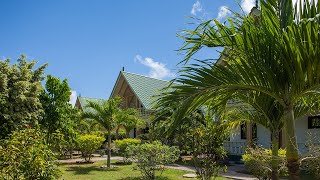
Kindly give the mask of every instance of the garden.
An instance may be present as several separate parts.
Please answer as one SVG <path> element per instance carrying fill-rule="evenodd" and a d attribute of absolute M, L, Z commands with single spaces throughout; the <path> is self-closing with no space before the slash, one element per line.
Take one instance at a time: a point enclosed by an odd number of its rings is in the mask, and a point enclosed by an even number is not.
<path fill-rule="evenodd" d="M 270 132 L 272 141 L 270 150 L 253 142 L 249 143 L 240 161 L 245 168 L 245 172 L 237 172 L 261 179 L 320 179 L 320 142 L 316 143 L 317 139 L 311 135 L 305 144 L 306 153 L 299 153 L 295 121 L 300 117 L 319 114 L 320 70 L 320 3 L 316 1 L 304 1 L 298 6 L 293 6 L 291 1 L 266 0 L 260 2 L 260 7 L 254 7 L 249 16 L 233 12 L 231 17 L 224 23 L 214 20 L 199 23 L 195 29 L 185 31 L 178 36 L 185 42 L 180 50 L 185 55 L 180 67 L 178 76 L 154 98 L 153 113 L 146 119 L 142 118 L 136 108 L 123 108 L 123 98 L 117 97 L 102 101 L 88 101 L 84 109 L 73 108 L 69 103 L 71 92 L 67 79 L 62 80 L 52 75 L 44 76 L 47 64 L 39 65 L 34 61 L 30 61 L 23 55 L 15 62 L 8 60 L 0 60 L 0 179 L 115 179 L 130 180 L 145 179 L 150 180 L 159 179 L 164 180 L 183 179 L 184 174 L 193 174 L 195 178 L 204 180 L 217 179 L 228 179 L 228 171 L 232 171 L 230 155 L 224 147 L 224 143 L 230 136 L 233 129 L 247 122 L 260 124 Z M 219 50 L 221 55 L 219 60 L 195 60 L 194 56 L 204 49 Z M 130 138 L 130 131 L 149 127 L 149 132 L 134 138 Z M 285 148 L 280 148 L 280 132 L 284 132 L 284 136 L 287 140 Z M 189 171 L 173 167 L 185 167 L 193 170 Z M 186 161 L 183 157 L 190 157 Z"/>

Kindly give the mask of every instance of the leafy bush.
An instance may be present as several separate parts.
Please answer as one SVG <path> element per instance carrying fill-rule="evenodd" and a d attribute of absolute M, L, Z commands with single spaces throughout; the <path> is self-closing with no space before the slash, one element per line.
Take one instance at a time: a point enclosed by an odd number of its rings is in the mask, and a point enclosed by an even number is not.
<path fill-rule="evenodd" d="M 199 127 L 194 129 L 191 133 L 192 141 L 190 149 L 192 153 L 192 158 L 194 165 L 196 169 L 196 173 L 200 176 L 200 178 L 204 180 L 208 180 L 214 177 L 218 176 L 219 170 L 224 169 L 222 170 L 226 171 L 226 166 L 223 166 L 221 162 L 226 156 L 226 151 L 224 150 L 223 143 L 226 138 L 228 134 L 227 128 L 225 126 L 216 124 L 211 122 L 207 122 L 209 123 L 205 126 L 203 125 Z"/>
<path fill-rule="evenodd" d="M 155 141 L 151 143 L 147 143 L 134 146 L 130 146 L 128 147 L 128 151 L 130 154 L 132 159 L 136 161 L 138 168 L 142 174 L 143 178 L 152 180 L 155 179 L 155 171 L 160 171 L 162 175 L 162 173 L 165 169 L 165 165 L 175 162 L 178 158 L 180 153 L 179 149 L 176 147 L 170 147 L 166 145 L 162 145 L 162 143 L 158 141 Z"/>
<path fill-rule="evenodd" d="M 121 129 L 118 133 L 119 137 L 118 139 L 121 139 L 119 140 L 126 138 L 126 132 L 122 130 Z M 114 140 L 116 140 L 116 132 L 111 132 L 111 138 L 112 142 Z M 105 134 L 106 140 L 108 136 L 108 135 L 107 131 Z"/>
<path fill-rule="evenodd" d="M 118 151 L 120 152 L 123 157 L 123 161 L 126 163 L 132 162 L 130 161 L 129 160 L 129 155 L 127 151 L 126 152 L 127 147 L 132 146 L 133 146 L 137 145 L 141 143 L 141 140 L 137 139 L 134 139 L 128 138 L 126 139 L 113 141 L 115 142 L 115 145 Z"/>
<path fill-rule="evenodd" d="M 44 142 L 44 135 L 40 133 L 34 129 L 24 129 L 26 130 L 14 131 L 7 139 L 1 140 L 0 145 L 0 179 L 45 179 L 43 180 L 52 179 L 56 179 L 60 176 L 60 172 L 57 167 L 56 163 L 54 162 L 55 158 L 54 154 Z"/>
<path fill-rule="evenodd" d="M 320 142 L 317 142 L 314 137 L 318 137 L 316 136 L 311 136 L 311 134 L 308 136 L 310 136 L 308 141 L 306 144 L 308 151 L 305 155 L 301 160 L 301 168 L 307 172 L 309 174 L 315 176 L 312 178 L 320 180 L 320 145 L 319 147 Z"/>
<path fill-rule="evenodd" d="M 87 162 L 90 161 L 92 154 L 93 153 L 98 149 L 100 148 L 105 139 L 102 137 L 96 135 L 88 134 L 86 135 L 84 135 L 80 136 L 78 140 L 79 146 L 80 151 L 83 153 L 83 156 Z"/>
<path fill-rule="evenodd" d="M 272 175 L 271 163 L 272 157 L 272 151 L 269 149 L 263 149 L 259 147 L 255 148 L 248 148 L 245 153 L 242 157 L 242 161 L 243 159 L 244 163 L 248 169 L 253 175 L 259 179 L 261 179 L 266 180 L 271 179 Z M 280 176 L 286 176 L 288 173 L 286 158 L 286 150 L 282 149 L 279 149 L 278 153 L 278 157 L 279 165 L 278 172 Z"/>

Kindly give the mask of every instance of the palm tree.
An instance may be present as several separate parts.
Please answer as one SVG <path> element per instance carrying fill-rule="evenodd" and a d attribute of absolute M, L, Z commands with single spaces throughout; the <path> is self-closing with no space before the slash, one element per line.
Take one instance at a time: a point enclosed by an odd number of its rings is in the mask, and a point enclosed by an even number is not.
<path fill-rule="evenodd" d="M 105 103 L 101 103 L 90 101 L 88 101 L 86 108 L 89 108 L 90 110 L 83 113 L 83 118 L 94 120 L 101 124 L 108 132 L 108 150 L 107 167 L 110 168 L 111 148 L 111 132 L 116 126 L 116 117 L 119 110 L 119 106 L 121 101 L 121 98 L 117 97 L 116 98 L 110 99 L 104 102 Z"/>
<path fill-rule="evenodd" d="M 129 134 L 131 130 L 137 127 L 142 127 L 145 123 L 145 121 L 144 120 L 139 118 L 137 110 L 132 108 L 127 108 L 129 109 L 124 109 L 119 112 L 117 117 L 118 121 L 118 128 L 116 129 L 119 129 L 119 127 L 123 127 L 126 131 L 126 138 L 129 138 Z"/>
<path fill-rule="evenodd" d="M 221 64 L 211 65 L 207 63 L 210 68 L 204 68 L 196 64 L 185 67 L 182 71 L 182 75 L 175 80 L 182 85 L 174 85 L 175 91 L 180 96 L 186 97 L 181 103 L 178 114 L 185 114 L 183 112 L 189 112 L 202 105 L 213 101 L 215 97 L 224 94 L 228 95 L 232 91 L 258 92 L 263 93 L 272 98 L 283 108 L 283 119 L 286 138 L 288 140 L 287 145 L 287 159 L 290 179 L 299 179 L 299 159 L 295 129 L 295 116 L 294 111 L 295 107 L 300 105 L 307 97 L 310 106 L 314 105 L 316 99 L 319 98 L 320 78 L 320 46 L 320 37 L 319 33 L 320 27 L 319 13 L 320 9 L 320 3 L 306 0 L 298 6 L 293 7 L 291 1 L 283 0 L 267 0 L 261 2 L 261 13 L 260 17 L 245 17 L 235 14 L 235 18 L 230 18 L 227 26 L 215 20 L 215 27 L 211 26 L 211 21 L 200 24 L 194 31 L 187 31 L 183 37 L 186 44 L 180 49 L 186 52 L 185 64 L 196 53 L 204 47 L 222 47 L 226 49 L 222 53 L 223 61 Z"/>

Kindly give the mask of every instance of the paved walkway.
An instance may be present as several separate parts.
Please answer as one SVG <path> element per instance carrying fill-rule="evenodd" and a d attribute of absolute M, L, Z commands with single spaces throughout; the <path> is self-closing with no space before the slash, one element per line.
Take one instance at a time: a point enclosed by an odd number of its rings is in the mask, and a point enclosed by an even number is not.
<path fill-rule="evenodd" d="M 220 172 L 220 175 L 227 178 L 239 180 L 258 180 L 258 179 L 251 175 L 240 173 L 236 172 L 239 171 L 243 171 L 245 169 L 244 165 L 232 165 L 227 167 L 227 171 L 226 173 L 222 172 Z M 166 166 L 169 168 L 180 170 L 190 171 L 191 172 L 195 172 L 195 168 L 193 167 L 179 165 L 175 164 L 175 165 Z"/>
<path fill-rule="evenodd" d="M 244 165 L 241 165 L 235 164 L 231 166 L 228 166 L 227 168 L 227 172 L 225 173 L 221 172 L 220 175 L 227 178 L 239 180 L 257 180 L 257 178 L 256 178 L 251 175 L 241 173 L 237 173 L 242 171 L 246 170 L 245 169 Z M 184 166 L 176 164 L 167 166 L 169 168 L 180 170 L 189 171 L 195 173 L 195 169 L 194 167 Z M 83 158 L 78 158 L 80 159 L 76 159 L 58 160 L 58 163 L 59 162 L 67 164 L 69 163 L 71 164 L 75 163 L 79 161 L 84 161 Z M 107 157 L 105 156 L 103 157 L 93 157 L 92 156 L 91 161 L 95 162 L 98 161 L 107 160 Z M 122 160 L 123 158 L 118 156 L 115 156 L 111 157 L 111 160 Z"/>
<path fill-rule="evenodd" d="M 64 164 L 72 164 L 80 161 L 84 161 L 84 159 L 82 158 L 79 158 L 75 159 L 71 159 L 61 160 L 57 160 L 57 162 L 60 162 Z M 91 160 L 93 162 L 107 160 L 107 157 L 105 156 L 101 157 L 92 157 Z M 123 158 L 118 156 L 115 156 L 111 157 L 111 160 L 122 160 Z"/>

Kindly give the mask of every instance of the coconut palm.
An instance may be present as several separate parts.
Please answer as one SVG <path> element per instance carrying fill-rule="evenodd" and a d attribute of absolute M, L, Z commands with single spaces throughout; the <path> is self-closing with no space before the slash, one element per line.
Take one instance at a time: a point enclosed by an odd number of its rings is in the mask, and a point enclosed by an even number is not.
<path fill-rule="evenodd" d="M 141 127 L 146 124 L 144 120 L 139 118 L 137 110 L 132 108 L 127 108 L 129 109 L 124 109 L 119 112 L 117 117 L 118 123 L 118 128 L 123 127 L 126 131 L 126 138 L 129 138 L 129 134 L 131 130 L 137 127 Z"/>
<path fill-rule="evenodd" d="M 258 92 L 263 93 L 272 98 L 283 108 L 283 119 L 286 138 L 288 140 L 287 145 L 287 159 L 290 179 L 299 179 L 299 159 L 295 129 L 295 116 L 294 111 L 295 107 L 300 105 L 307 98 L 310 106 L 314 105 L 315 99 L 319 98 L 320 78 L 320 36 L 318 32 L 320 31 L 320 19 L 319 15 L 320 7 L 320 3 L 308 0 L 293 8 L 291 1 L 281 0 L 267 0 L 261 2 L 261 13 L 259 17 L 244 17 L 237 14 L 235 18 L 230 18 L 227 26 L 218 21 L 214 21 L 215 27 L 211 26 L 212 21 L 206 22 L 201 24 L 193 31 L 187 31 L 183 37 L 186 44 L 180 49 L 186 53 L 185 63 L 196 53 L 204 47 L 221 47 L 225 48 L 221 56 L 224 60 L 215 65 L 209 65 L 209 68 L 204 68 L 196 64 L 191 65 L 184 68 L 181 73 L 182 75 L 176 79 L 176 83 L 184 84 L 172 86 L 176 89 L 174 93 L 186 98 L 182 100 L 177 116 L 183 112 L 192 112 L 195 108 L 212 101 L 220 94 L 228 95 L 233 92 L 245 91 L 246 92 Z"/>
<path fill-rule="evenodd" d="M 108 150 L 107 167 L 110 168 L 111 148 L 111 132 L 116 126 L 116 117 L 119 110 L 119 106 L 121 101 L 121 98 L 117 97 L 116 98 L 110 99 L 104 102 L 105 103 L 101 103 L 90 101 L 88 101 L 86 108 L 90 108 L 88 109 L 90 110 L 83 113 L 83 118 L 88 119 L 94 120 L 101 124 L 108 132 Z"/>

